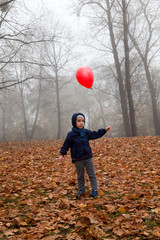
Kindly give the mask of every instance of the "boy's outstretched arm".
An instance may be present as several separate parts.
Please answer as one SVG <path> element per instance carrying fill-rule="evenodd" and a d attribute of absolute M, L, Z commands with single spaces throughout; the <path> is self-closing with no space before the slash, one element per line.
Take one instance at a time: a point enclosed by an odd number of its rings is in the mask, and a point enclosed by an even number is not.
<path fill-rule="evenodd" d="M 100 129 L 97 131 L 93 131 L 87 130 L 88 140 L 92 140 L 102 137 L 108 130 L 109 132 L 111 128 L 109 125 L 108 127 Z"/>

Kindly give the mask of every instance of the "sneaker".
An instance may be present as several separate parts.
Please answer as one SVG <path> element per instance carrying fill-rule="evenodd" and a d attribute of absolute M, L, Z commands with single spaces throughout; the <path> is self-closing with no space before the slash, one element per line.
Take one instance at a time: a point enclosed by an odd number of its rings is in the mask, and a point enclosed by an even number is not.
<path fill-rule="evenodd" d="M 85 192 L 80 190 L 76 196 L 77 199 L 81 197 L 81 196 L 85 194 Z"/>
<path fill-rule="evenodd" d="M 92 192 L 90 196 L 91 197 L 96 197 L 98 194 L 97 190 L 92 190 Z"/>

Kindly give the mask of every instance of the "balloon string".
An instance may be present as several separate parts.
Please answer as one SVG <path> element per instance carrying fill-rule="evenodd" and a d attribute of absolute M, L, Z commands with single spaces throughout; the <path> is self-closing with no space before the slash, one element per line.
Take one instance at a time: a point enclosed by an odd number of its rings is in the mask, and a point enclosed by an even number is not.
<path fill-rule="evenodd" d="M 99 107 L 99 111 L 104 121 L 105 125 L 106 125 L 107 122 L 102 110 L 101 106 L 97 98 L 95 93 L 94 92 L 92 88 L 91 88 L 93 95 L 94 98 L 97 103 L 98 107 Z"/>

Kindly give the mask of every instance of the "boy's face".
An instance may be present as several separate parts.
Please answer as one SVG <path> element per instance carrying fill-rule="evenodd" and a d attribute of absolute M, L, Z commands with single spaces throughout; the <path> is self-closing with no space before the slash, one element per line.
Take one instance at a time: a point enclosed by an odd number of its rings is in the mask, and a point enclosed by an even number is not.
<path fill-rule="evenodd" d="M 76 122 L 76 124 L 77 128 L 82 129 L 84 126 L 84 118 L 82 117 L 77 117 Z"/>

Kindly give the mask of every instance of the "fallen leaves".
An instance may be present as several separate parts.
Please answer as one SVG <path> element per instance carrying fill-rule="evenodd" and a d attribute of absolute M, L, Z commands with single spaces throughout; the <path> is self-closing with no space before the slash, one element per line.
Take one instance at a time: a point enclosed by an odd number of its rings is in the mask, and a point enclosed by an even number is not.
<path fill-rule="evenodd" d="M 77 240 L 86 239 L 90 240 L 99 239 L 160 239 L 160 233 L 160 137 L 137 137 L 133 138 L 112 138 L 114 139 L 103 138 L 91 142 L 92 149 L 94 154 L 94 163 L 99 187 L 98 194 L 98 198 L 93 199 L 89 197 L 91 191 L 90 182 L 86 174 L 86 194 L 80 200 L 76 200 L 77 188 L 77 177 L 75 168 L 68 156 L 65 160 L 63 166 L 59 161 L 59 151 L 63 141 L 43 141 L 15 142 L 1 143 L 0 156 L 0 239 L 15 239 L 19 240 L 26 239 L 41 239 L 45 240 L 58 239 Z"/>

